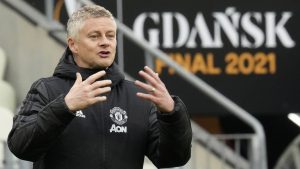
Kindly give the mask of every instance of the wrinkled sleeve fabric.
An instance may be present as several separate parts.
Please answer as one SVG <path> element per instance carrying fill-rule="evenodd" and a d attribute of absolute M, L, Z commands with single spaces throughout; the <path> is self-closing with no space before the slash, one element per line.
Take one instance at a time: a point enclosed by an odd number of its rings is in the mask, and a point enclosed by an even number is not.
<path fill-rule="evenodd" d="M 149 128 L 148 141 L 147 156 L 153 163 L 156 167 L 160 168 L 164 168 L 182 166 L 187 163 L 190 158 L 191 152 L 191 147 L 192 133 L 190 119 L 189 115 L 186 108 L 184 104 L 178 96 L 172 96 L 175 103 L 174 110 L 170 113 L 166 113 L 158 112 L 155 106 L 152 107 L 149 120 Z"/>
<path fill-rule="evenodd" d="M 47 151 L 63 131 L 69 122 L 75 117 L 68 109 L 65 103 L 64 98 L 64 94 L 59 95 L 58 97 L 50 101 L 46 86 L 42 79 L 35 82 L 31 87 L 17 115 L 15 115 L 13 122 L 13 126 L 8 137 L 8 145 L 12 153 L 16 155 L 20 159 L 31 161 L 36 161 L 42 157 Z"/>

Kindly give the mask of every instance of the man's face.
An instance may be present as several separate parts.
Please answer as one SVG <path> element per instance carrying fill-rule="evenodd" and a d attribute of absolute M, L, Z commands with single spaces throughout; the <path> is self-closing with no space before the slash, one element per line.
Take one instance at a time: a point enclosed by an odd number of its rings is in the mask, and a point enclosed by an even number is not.
<path fill-rule="evenodd" d="M 69 46 L 74 56 L 75 61 L 79 67 L 92 69 L 99 68 L 105 68 L 110 66 L 113 62 L 115 57 L 116 51 L 116 44 L 117 46 L 116 37 L 116 24 L 111 18 L 105 17 L 98 18 L 89 18 L 84 22 L 82 27 L 79 31 L 77 39 L 69 38 L 68 41 Z"/>

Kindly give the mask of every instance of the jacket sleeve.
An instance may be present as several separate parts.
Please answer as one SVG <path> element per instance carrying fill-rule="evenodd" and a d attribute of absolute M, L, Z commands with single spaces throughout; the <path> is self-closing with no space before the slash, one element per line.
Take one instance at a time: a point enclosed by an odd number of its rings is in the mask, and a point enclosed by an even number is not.
<path fill-rule="evenodd" d="M 149 135 L 147 153 L 148 158 L 151 160 L 156 167 L 161 168 L 175 167 L 182 166 L 186 164 L 190 158 L 191 154 L 191 148 L 192 132 L 191 128 L 190 119 L 186 108 L 183 102 L 176 96 L 172 96 L 175 103 L 175 107 L 173 111 L 169 114 L 158 112 L 155 106 L 151 109 L 149 128 Z"/>
<path fill-rule="evenodd" d="M 25 160 L 32 161 L 36 161 L 42 157 L 55 141 L 58 136 L 60 135 L 67 125 L 75 116 L 70 113 L 64 101 L 64 95 L 59 95 L 55 100 L 49 100 L 49 98 L 46 87 L 42 80 L 38 80 L 33 84 L 24 101 L 18 113 L 14 118 L 13 127 L 8 137 L 8 145 L 11 151 L 19 158 Z"/>

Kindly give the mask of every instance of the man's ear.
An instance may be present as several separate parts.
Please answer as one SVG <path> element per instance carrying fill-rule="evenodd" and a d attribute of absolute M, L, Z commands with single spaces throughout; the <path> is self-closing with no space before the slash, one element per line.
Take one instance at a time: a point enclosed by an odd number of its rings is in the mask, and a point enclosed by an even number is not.
<path fill-rule="evenodd" d="M 75 39 L 71 37 L 70 36 L 67 40 L 68 45 L 73 54 L 79 53 L 78 52 L 77 44 Z"/>

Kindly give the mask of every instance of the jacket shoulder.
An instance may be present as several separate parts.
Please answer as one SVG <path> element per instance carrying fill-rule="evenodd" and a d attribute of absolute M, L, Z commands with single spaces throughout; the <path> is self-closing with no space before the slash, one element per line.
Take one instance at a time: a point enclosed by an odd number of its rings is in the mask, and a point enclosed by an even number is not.
<path fill-rule="evenodd" d="M 46 77 L 38 79 L 32 83 L 31 88 L 32 89 L 37 88 L 44 85 L 48 85 L 47 86 L 51 84 L 51 83 L 55 83 L 57 82 L 59 78 L 55 77 Z"/>
<path fill-rule="evenodd" d="M 67 85 L 67 81 L 66 79 L 62 79 L 58 77 L 52 76 L 54 77 L 49 77 L 41 78 L 35 81 L 32 85 L 30 89 L 29 93 L 43 93 L 44 96 L 48 96 L 47 97 L 49 100 L 50 101 L 54 99 L 60 95 L 60 94 L 64 94 L 69 90 L 70 86 L 71 85 Z"/>

